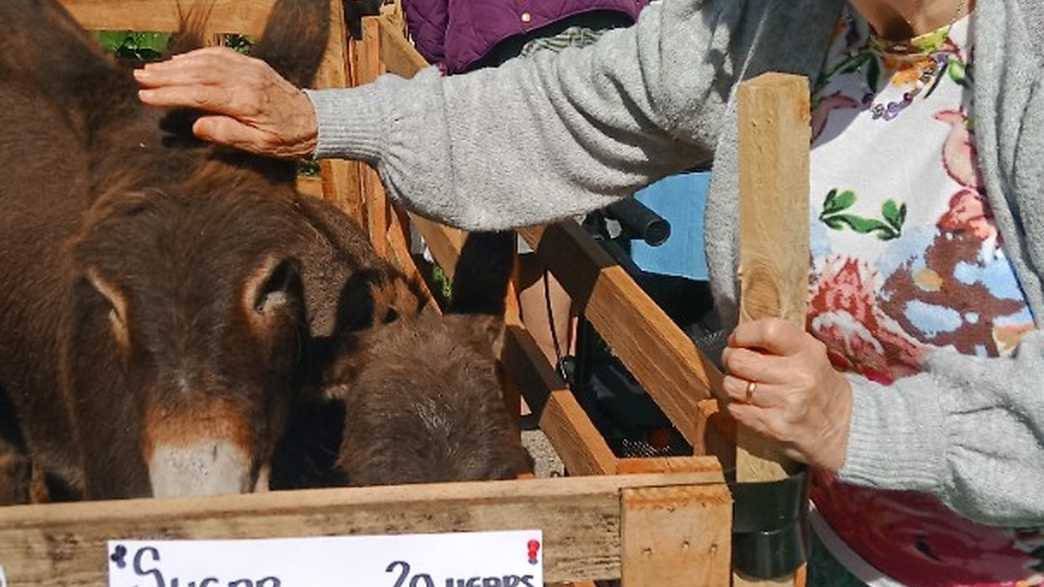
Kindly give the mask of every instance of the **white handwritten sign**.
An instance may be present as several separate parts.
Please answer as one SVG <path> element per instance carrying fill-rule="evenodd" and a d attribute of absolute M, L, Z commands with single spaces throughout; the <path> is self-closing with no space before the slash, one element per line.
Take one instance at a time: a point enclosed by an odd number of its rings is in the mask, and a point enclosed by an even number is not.
<path fill-rule="evenodd" d="M 130 540 L 109 542 L 109 587 L 539 587 L 543 586 L 542 565 L 542 534 L 539 530 L 521 531 L 385 536 L 365 536 L 251 540 Z"/>

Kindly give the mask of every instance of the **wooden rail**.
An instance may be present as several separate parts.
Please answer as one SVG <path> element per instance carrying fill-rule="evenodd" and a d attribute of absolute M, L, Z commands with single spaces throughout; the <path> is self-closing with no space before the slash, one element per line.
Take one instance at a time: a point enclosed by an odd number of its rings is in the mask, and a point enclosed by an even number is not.
<path fill-rule="evenodd" d="M 237 496 L 175 500 L 156 499 L 9 507 L 0 509 L 0 559 L 11 587 L 35 586 L 94 587 L 107 584 L 107 541 L 113 539 L 213 539 L 295 537 L 503 530 L 541 528 L 544 536 L 544 574 L 547 581 L 573 581 L 624 578 L 628 586 L 699 585 L 728 585 L 731 515 L 731 498 L 719 472 L 661 475 L 645 475 L 297 491 Z M 670 571 L 695 573 L 694 578 L 658 582 L 659 577 Z M 665 527 L 673 529 L 666 535 L 659 530 Z"/>

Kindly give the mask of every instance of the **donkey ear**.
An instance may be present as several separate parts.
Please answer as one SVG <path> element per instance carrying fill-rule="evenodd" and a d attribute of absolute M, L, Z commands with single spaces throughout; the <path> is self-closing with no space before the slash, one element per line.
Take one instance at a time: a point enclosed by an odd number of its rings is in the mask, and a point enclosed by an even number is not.
<path fill-rule="evenodd" d="M 299 88 L 312 85 L 326 49 L 329 35 L 332 4 L 330 0 L 278 0 L 272 10 L 262 38 L 252 51 L 252 55 L 266 62 L 285 78 Z"/>

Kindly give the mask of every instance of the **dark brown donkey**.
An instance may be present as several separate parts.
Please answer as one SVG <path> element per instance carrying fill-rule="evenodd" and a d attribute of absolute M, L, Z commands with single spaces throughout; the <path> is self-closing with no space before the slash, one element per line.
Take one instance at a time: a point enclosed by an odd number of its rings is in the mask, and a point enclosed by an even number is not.
<path fill-rule="evenodd" d="M 324 321 L 343 291 L 305 291 L 317 280 L 359 276 L 366 284 L 353 290 L 380 299 L 369 310 L 409 297 L 358 242 L 336 213 L 320 203 L 295 197 L 293 163 L 251 157 L 201 144 L 191 137 L 192 112 L 151 110 L 141 105 L 130 72 L 114 64 L 54 0 L 1 0 L 0 21 L 0 388 L 5 389 L 21 428 L 17 442 L 33 461 L 34 487 L 46 486 L 51 499 L 105 498 L 247 492 L 265 486 L 269 458 L 284 429 L 310 320 Z M 310 84 L 321 60 L 329 28 L 328 0 L 279 0 L 254 53 L 298 86 Z M 198 46 L 198 37 L 181 35 L 179 50 Z"/>
<path fill-rule="evenodd" d="M 383 327 L 343 334 L 324 373 L 325 393 L 341 400 L 344 406 L 344 431 L 336 465 L 352 485 L 378 485 L 427 482 L 510 479 L 532 469 L 529 456 L 521 444 L 516 415 L 507 412 L 499 382 L 494 351 L 503 330 L 504 303 L 514 252 L 514 234 L 473 233 L 469 237 L 457 266 L 452 301 L 445 317 L 429 312 L 403 318 Z"/>

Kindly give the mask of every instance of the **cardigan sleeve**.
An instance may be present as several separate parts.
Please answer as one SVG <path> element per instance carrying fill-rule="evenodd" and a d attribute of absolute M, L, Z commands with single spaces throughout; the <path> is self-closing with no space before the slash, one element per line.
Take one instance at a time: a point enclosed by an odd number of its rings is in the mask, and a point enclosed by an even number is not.
<path fill-rule="evenodd" d="M 418 213 L 461 228 L 493 230 L 548 222 L 602 207 L 662 177 L 710 159 L 735 75 L 729 51 L 743 53 L 745 40 L 736 32 L 754 28 L 740 22 L 749 10 L 734 0 L 671 0 L 644 10 L 635 26 L 605 33 L 595 45 L 511 62 L 501 67 L 446 78 L 430 67 L 409 80 L 387 75 L 361 89 L 309 91 L 319 120 L 318 157 L 342 157 L 365 160 L 377 169 L 390 196 Z"/>
<path fill-rule="evenodd" d="M 1038 330 L 1025 336 L 1014 358 L 980 358 L 963 355 L 951 349 L 940 349 L 929 356 L 924 373 L 898 380 L 887 388 L 852 375 L 854 406 L 846 463 L 838 476 L 842 481 L 883 489 L 922 491 L 936 496 L 954 510 L 980 523 L 1012 527 L 1044 526 L 1044 334 Z"/>

